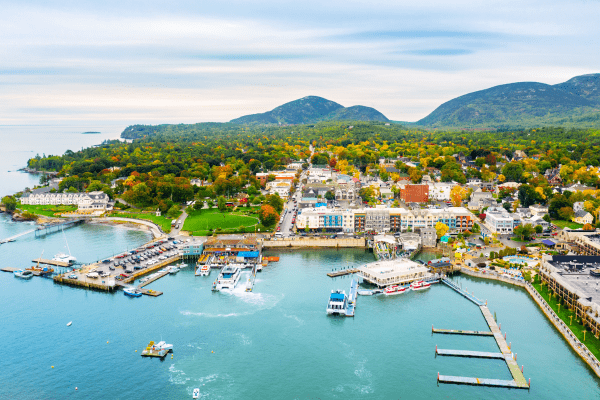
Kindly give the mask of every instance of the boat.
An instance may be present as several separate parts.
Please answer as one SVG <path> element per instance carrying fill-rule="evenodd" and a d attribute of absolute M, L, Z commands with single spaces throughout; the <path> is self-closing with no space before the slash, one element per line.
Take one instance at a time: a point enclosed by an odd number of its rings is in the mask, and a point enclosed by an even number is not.
<path fill-rule="evenodd" d="M 224 289 L 229 290 L 233 290 L 237 284 L 240 278 L 241 273 L 240 269 L 235 266 L 227 265 L 222 270 L 217 279 L 216 284 L 216 290 L 219 291 Z"/>
<path fill-rule="evenodd" d="M 141 280 L 138 282 L 143 283 L 147 282 L 150 278 L 149 277 L 145 277 L 146 278 L 139 279 Z"/>
<path fill-rule="evenodd" d="M 375 294 L 375 292 L 371 290 L 361 289 L 357 291 L 358 294 L 364 296 L 370 296 Z"/>
<path fill-rule="evenodd" d="M 17 270 L 13 272 L 15 277 L 17 278 L 24 279 L 31 279 L 33 276 L 33 272 L 29 270 Z"/>
<path fill-rule="evenodd" d="M 193 399 L 198 399 L 200 394 L 200 392 L 199 388 L 195 388 L 193 391 Z"/>
<path fill-rule="evenodd" d="M 72 325 L 72 321 L 71 321 L 67 323 L 67 327 L 71 326 Z"/>
<path fill-rule="evenodd" d="M 173 349 L 173 345 L 171 344 L 167 344 L 166 342 L 162 341 L 159 342 L 153 345 L 153 349 L 158 351 L 163 350 L 170 351 Z"/>
<path fill-rule="evenodd" d="M 385 288 L 384 293 L 386 295 L 395 295 L 405 293 L 408 289 L 408 287 L 406 286 L 392 285 L 394 286 L 389 286 Z"/>
<path fill-rule="evenodd" d="M 55 261 L 64 262 L 70 265 L 74 264 L 76 261 L 76 257 L 72 256 L 70 252 L 70 248 L 69 248 L 65 233 L 64 232 L 64 228 L 62 228 L 63 236 L 65 240 L 66 246 L 69 253 L 70 254 L 60 253 L 56 254 L 52 260 Z"/>
<path fill-rule="evenodd" d="M 129 287 L 124 289 L 124 295 L 131 297 L 141 297 L 142 295 L 142 291 L 134 287 Z"/>
<path fill-rule="evenodd" d="M 185 268 L 189 265 L 185 263 L 181 263 L 179 264 L 178 265 L 179 269 Z"/>
<path fill-rule="evenodd" d="M 208 276 L 210 273 L 210 265 L 206 264 L 197 269 L 197 275 L 204 276 Z"/>
<path fill-rule="evenodd" d="M 416 281 L 411 283 L 410 285 L 410 289 L 414 291 L 422 290 L 430 288 L 431 284 L 432 283 L 424 281 L 420 280 L 422 281 Z"/>
<path fill-rule="evenodd" d="M 332 290 L 328 303 L 327 308 L 327 314 L 332 315 L 345 315 L 348 304 L 348 299 L 344 291 L 338 290 Z"/>
<path fill-rule="evenodd" d="M 180 268 L 177 266 L 172 266 L 168 269 L 170 275 L 171 274 L 175 274 L 180 271 Z"/>

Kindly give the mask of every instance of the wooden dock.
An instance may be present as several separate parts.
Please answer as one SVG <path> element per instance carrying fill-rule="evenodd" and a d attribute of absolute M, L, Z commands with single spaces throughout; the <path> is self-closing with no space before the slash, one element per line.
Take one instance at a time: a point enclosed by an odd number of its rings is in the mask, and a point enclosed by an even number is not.
<path fill-rule="evenodd" d="M 432 326 L 432 333 L 445 334 L 469 335 L 478 336 L 494 336 L 492 332 L 490 331 L 481 331 L 459 330 L 441 329 L 433 328 Z"/>
<path fill-rule="evenodd" d="M 442 383 L 457 384 L 469 385 L 482 386 L 501 387 L 506 388 L 522 388 L 513 380 L 504 380 L 483 378 L 469 377 L 450 376 L 442 375 L 438 375 L 438 382 Z"/>
<path fill-rule="evenodd" d="M 504 355 L 501 353 L 473 351 L 462 350 L 458 350 L 440 349 L 436 348 L 436 355 L 445 356 L 465 357 L 470 358 L 479 358 L 496 359 L 500 359 L 504 360 Z"/>
<path fill-rule="evenodd" d="M 142 293 L 142 294 L 154 297 L 162 296 L 163 292 L 149 289 L 142 288 L 140 289 Z"/>
<path fill-rule="evenodd" d="M 332 277 L 337 277 L 355 273 L 359 272 L 359 269 L 355 268 L 351 269 L 347 269 L 333 272 L 327 273 L 327 276 Z"/>
<path fill-rule="evenodd" d="M 39 258 L 37 259 L 32 260 L 32 262 L 42 264 L 55 266 L 60 267 L 68 267 L 72 266 L 69 263 L 60 261 L 51 260 Z"/>
<path fill-rule="evenodd" d="M 19 270 L 19 268 L 9 267 L 4 267 L 0 269 L 0 270 L 4 272 L 8 272 L 12 273 L 18 270 Z"/>
<path fill-rule="evenodd" d="M 156 275 L 144 282 L 139 284 L 137 287 L 141 290 L 143 287 L 169 274 L 169 272 L 167 271 L 164 271 L 156 273 Z"/>

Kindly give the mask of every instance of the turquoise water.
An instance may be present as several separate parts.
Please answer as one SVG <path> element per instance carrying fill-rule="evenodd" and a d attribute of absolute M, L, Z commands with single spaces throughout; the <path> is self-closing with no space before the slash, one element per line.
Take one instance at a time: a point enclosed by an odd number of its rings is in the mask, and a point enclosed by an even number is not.
<path fill-rule="evenodd" d="M 0 398 L 171 399 L 191 398 L 193 387 L 200 387 L 203 399 L 349 399 L 430 398 L 491 399 L 520 398 L 536 399 L 599 398 L 600 383 L 573 353 L 524 291 L 499 283 L 458 277 L 463 287 L 489 303 L 525 369 L 525 377 L 533 379 L 531 392 L 466 386 L 436 385 L 436 373 L 506 379 L 511 377 L 504 363 L 498 361 L 434 357 L 435 347 L 487 351 L 498 351 L 494 339 L 431 335 L 431 327 L 482 330 L 488 328 L 478 308 L 445 286 L 435 285 L 427 291 L 394 296 L 359 297 L 355 318 L 329 318 L 324 311 L 330 289 L 349 289 L 350 277 L 332 279 L 324 275 L 332 269 L 359 265 L 373 260 L 372 254 L 354 250 L 313 250 L 289 252 L 268 252 L 282 258 L 259 273 L 254 292 L 213 293 L 210 289 L 216 271 L 209 277 L 194 277 L 192 267 L 154 282 L 148 287 L 165 292 L 160 298 L 127 298 L 121 293 L 109 294 L 56 285 L 47 279 L 17 280 L 7 273 L 0 273 L 0 306 L 4 340 L 14 345 L 2 357 L 3 370 Z M 148 341 L 162 339 L 174 344 L 174 357 L 163 361 L 139 357 Z M 72 229 L 69 244 L 75 248 L 79 228 Z"/>

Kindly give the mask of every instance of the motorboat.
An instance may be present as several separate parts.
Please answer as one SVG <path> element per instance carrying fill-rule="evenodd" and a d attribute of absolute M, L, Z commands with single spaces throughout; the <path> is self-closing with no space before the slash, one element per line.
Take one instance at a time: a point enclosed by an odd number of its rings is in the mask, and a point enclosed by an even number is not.
<path fill-rule="evenodd" d="M 371 290 L 362 289 L 357 291 L 358 294 L 364 296 L 370 296 L 375 294 L 375 292 Z"/>
<path fill-rule="evenodd" d="M 395 295 L 405 293 L 409 287 L 397 285 L 392 285 L 394 286 L 389 286 L 385 288 L 384 293 L 386 295 Z"/>
<path fill-rule="evenodd" d="M 124 289 L 124 295 L 131 297 L 141 297 L 142 295 L 142 291 L 134 287 L 129 287 Z"/>
<path fill-rule="evenodd" d="M 181 263 L 179 264 L 178 265 L 179 269 L 185 268 L 189 265 L 185 263 Z"/>
<path fill-rule="evenodd" d="M 17 270 L 13 272 L 15 277 L 17 278 L 24 279 L 31 279 L 33 276 L 34 275 L 32 271 L 28 270 Z"/>
<path fill-rule="evenodd" d="M 173 345 L 172 344 L 168 344 L 164 341 L 157 342 L 159 343 L 154 344 L 153 348 L 156 350 L 161 350 L 170 351 L 173 349 Z"/>
<path fill-rule="evenodd" d="M 410 285 L 410 289 L 414 291 L 422 290 L 430 288 L 431 284 L 432 283 L 424 281 L 420 280 L 422 281 L 416 281 L 411 283 Z"/>
<path fill-rule="evenodd" d="M 345 315 L 348 304 L 348 298 L 344 291 L 340 290 L 332 290 L 328 303 L 327 308 L 327 314 L 332 315 Z"/>
<path fill-rule="evenodd" d="M 140 283 L 143 283 L 148 281 L 149 279 L 149 277 L 145 277 L 145 278 L 140 279 Z"/>
<path fill-rule="evenodd" d="M 240 278 L 241 273 L 240 269 L 236 267 L 231 265 L 226 265 L 222 270 L 217 279 L 216 284 L 215 290 L 219 291 L 222 290 L 233 290 L 237 284 Z"/>
<path fill-rule="evenodd" d="M 198 399 L 200 395 L 200 391 L 199 388 L 195 388 L 193 391 L 193 399 Z"/>
<path fill-rule="evenodd" d="M 168 269 L 170 275 L 171 274 L 175 274 L 180 271 L 180 268 L 177 266 L 172 266 Z"/>
<path fill-rule="evenodd" d="M 198 275 L 203 276 L 208 276 L 210 273 L 210 265 L 206 264 L 199 268 L 198 269 Z"/>

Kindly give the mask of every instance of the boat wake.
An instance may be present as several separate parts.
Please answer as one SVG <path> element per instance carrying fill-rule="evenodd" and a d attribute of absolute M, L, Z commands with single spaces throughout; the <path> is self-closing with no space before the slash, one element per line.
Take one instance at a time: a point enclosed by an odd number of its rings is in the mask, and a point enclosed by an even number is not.
<path fill-rule="evenodd" d="M 169 382 L 174 384 L 181 385 L 185 384 L 189 381 L 192 380 L 184 375 L 187 375 L 181 370 L 179 370 L 175 368 L 175 364 L 171 364 L 169 368 L 170 375 Z"/>
<path fill-rule="evenodd" d="M 199 313 L 188 311 L 181 311 L 180 313 L 183 315 L 188 315 L 205 317 L 212 318 L 220 318 L 237 317 L 241 316 L 250 315 L 254 313 L 254 312 L 235 313 L 221 314 L 216 314 L 197 312 Z"/>

